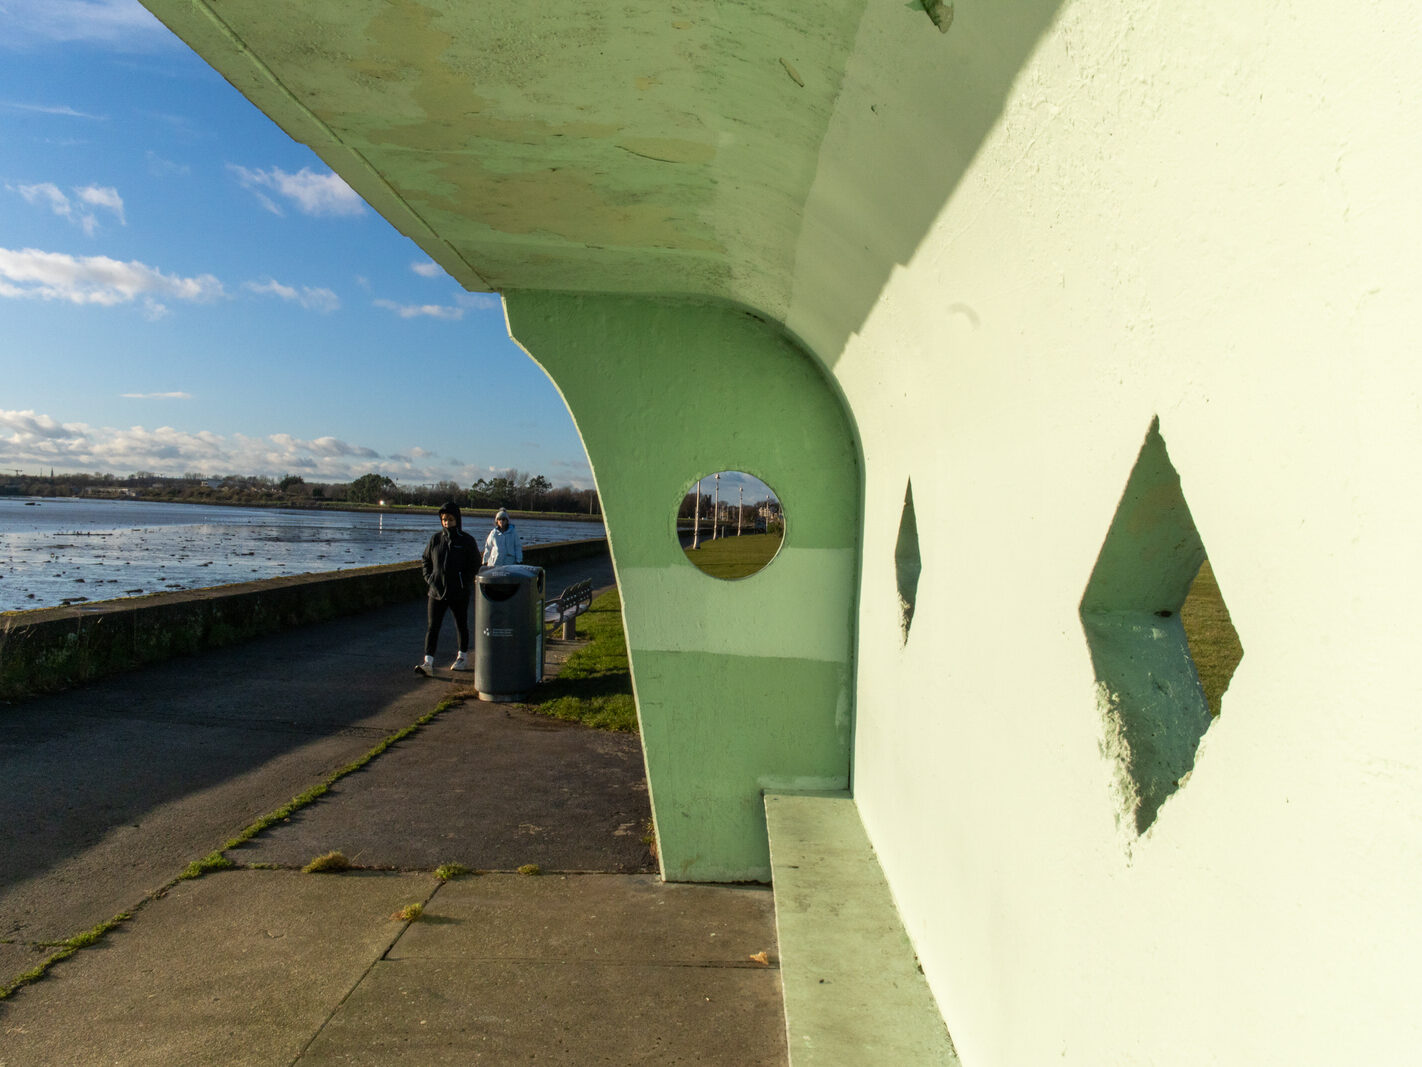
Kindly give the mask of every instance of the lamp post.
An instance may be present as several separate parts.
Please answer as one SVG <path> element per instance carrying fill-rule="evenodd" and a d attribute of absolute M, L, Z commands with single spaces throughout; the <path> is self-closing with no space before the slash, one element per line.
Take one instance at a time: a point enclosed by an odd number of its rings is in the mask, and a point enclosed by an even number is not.
<path fill-rule="evenodd" d="M 715 540 L 719 538 L 719 522 L 720 518 L 719 507 L 719 484 L 720 472 L 715 473 L 713 512 L 712 518 L 713 524 L 713 532 L 712 539 Z"/>
<path fill-rule="evenodd" d="M 700 498 L 700 492 L 701 482 L 699 479 L 693 490 L 694 504 L 693 540 L 692 549 L 697 550 L 700 546 L 699 524 Z"/>
<path fill-rule="evenodd" d="M 738 487 L 737 537 L 741 536 L 743 509 L 743 487 Z"/>

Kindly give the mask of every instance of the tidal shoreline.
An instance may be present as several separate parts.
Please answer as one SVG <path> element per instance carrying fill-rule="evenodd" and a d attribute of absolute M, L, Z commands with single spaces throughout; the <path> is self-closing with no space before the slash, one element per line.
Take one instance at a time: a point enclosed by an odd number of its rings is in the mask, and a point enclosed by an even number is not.
<path fill-rule="evenodd" d="M 160 660 L 235 643 L 298 626 L 357 614 L 387 604 L 424 599 L 425 587 L 417 560 L 333 572 L 289 575 L 239 583 L 0 614 L 0 704 L 53 691 Z M 565 569 L 608 554 L 605 537 L 532 545 L 524 558 L 534 566 Z"/>
<path fill-rule="evenodd" d="M 300 511 L 434 515 L 438 513 L 438 505 L 387 505 L 340 501 L 295 501 L 279 499 L 241 501 L 196 499 L 138 494 L 62 496 L 10 495 L 0 494 L 0 499 L 32 501 L 38 504 L 50 500 L 102 500 L 191 506 Z M 513 520 L 602 523 L 604 517 L 600 514 L 531 511 L 506 508 Z M 460 506 L 463 515 L 492 519 L 499 509 L 493 508 L 468 508 Z"/>
<path fill-rule="evenodd" d="M 300 574 L 327 573 L 418 559 L 429 536 L 438 529 L 432 508 L 326 508 L 280 509 L 125 499 L 0 497 L 0 611 L 17 611 L 211 587 Z M 525 545 L 600 537 L 602 526 L 582 520 L 532 518 L 515 521 Z M 466 517 L 466 528 L 481 542 L 492 521 L 476 514 Z"/>

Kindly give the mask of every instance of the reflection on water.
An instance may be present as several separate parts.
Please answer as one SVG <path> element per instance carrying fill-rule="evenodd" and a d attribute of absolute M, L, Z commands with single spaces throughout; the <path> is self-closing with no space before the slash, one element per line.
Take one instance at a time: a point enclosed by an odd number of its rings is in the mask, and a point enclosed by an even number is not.
<path fill-rule="evenodd" d="M 113 500 L 0 497 L 0 612 L 220 585 L 278 576 L 337 570 L 417 559 L 429 535 L 439 528 L 435 515 L 240 508 Z M 601 522 L 519 520 L 515 522 L 524 545 L 603 536 Z M 481 542 L 492 520 L 466 517 L 465 528 Z"/>

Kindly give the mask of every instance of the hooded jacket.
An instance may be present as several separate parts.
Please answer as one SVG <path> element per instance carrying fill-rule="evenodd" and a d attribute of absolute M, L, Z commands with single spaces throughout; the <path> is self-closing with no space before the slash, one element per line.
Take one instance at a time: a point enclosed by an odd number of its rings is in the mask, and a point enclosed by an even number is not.
<path fill-rule="evenodd" d="M 518 563 L 522 561 L 522 549 L 519 537 L 511 521 L 506 530 L 500 530 L 497 525 L 498 518 L 509 519 L 506 509 L 500 509 L 495 516 L 495 525 L 486 538 L 483 555 L 484 564 L 490 566 Z"/>
<path fill-rule="evenodd" d="M 452 514 L 457 522 L 453 530 L 441 529 L 432 535 L 422 554 L 422 572 L 430 597 L 443 600 L 463 599 L 470 595 L 480 563 L 480 555 L 477 541 L 462 529 L 462 517 L 456 505 L 449 503 L 440 509 L 440 515 Z"/>

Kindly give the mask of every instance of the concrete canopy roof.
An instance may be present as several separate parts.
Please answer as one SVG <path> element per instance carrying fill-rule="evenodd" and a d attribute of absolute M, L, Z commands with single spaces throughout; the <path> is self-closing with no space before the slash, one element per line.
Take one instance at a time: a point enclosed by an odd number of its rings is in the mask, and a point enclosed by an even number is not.
<path fill-rule="evenodd" d="M 747 305 L 782 321 L 791 301 L 796 250 L 820 151 L 863 11 L 863 2 L 821 4 L 631 1 L 612 6 L 401 0 L 320 0 L 275 4 L 265 0 L 144 0 L 147 6 L 295 139 L 307 144 L 372 205 L 471 290 L 540 289 L 699 296 Z"/>

